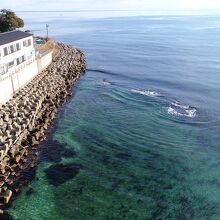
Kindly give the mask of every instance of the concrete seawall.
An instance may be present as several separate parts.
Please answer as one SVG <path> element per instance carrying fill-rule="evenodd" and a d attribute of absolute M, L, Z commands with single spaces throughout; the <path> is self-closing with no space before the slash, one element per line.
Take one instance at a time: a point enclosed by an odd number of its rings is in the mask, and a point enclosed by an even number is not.
<path fill-rule="evenodd" d="M 0 104 L 2 104 L 9 100 L 11 97 L 12 99 L 13 94 L 29 82 L 39 73 L 44 69 L 51 63 L 52 59 L 52 51 L 50 51 L 39 57 L 35 58 L 34 60 L 30 60 L 30 62 L 29 63 L 25 63 L 19 70 L 13 73 L 7 73 L 1 76 L 0 77 L 0 86 L 1 90 L 0 95 Z"/>
<path fill-rule="evenodd" d="M 0 212 L 3 213 L 5 205 L 9 203 L 13 194 L 19 191 L 22 186 L 21 176 L 23 171 L 34 167 L 36 162 L 37 148 L 39 142 L 45 139 L 44 131 L 45 131 L 56 116 L 58 107 L 67 100 L 71 88 L 75 81 L 79 78 L 81 73 L 85 71 L 86 66 L 84 56 L 82 52 L 69 46 L 63 44 L 59 44 L 59 53 L 48 68 L 39 74 L 29 83 L 18 92 L 6 103 L 0 107 Z"/>

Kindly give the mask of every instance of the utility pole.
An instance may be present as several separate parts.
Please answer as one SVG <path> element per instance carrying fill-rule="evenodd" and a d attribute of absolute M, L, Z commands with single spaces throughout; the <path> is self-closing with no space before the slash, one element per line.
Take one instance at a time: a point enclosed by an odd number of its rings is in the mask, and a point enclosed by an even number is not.
<path fill-rule="evenodd" d="M 49 32 L 49 26 L 50 25 L 46 24 L 46 37 L 48 40 Z"/>

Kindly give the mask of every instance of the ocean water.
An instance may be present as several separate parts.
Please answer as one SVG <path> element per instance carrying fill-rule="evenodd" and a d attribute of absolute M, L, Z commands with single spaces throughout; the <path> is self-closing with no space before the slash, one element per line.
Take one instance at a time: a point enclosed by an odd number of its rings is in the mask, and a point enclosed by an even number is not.
<path fill-rule="evenodd" d="M 50 24 L 50 35 L 57 40 L 81 48 L 85 53 L 88 65 L 87 70 L 73 89 L 73 97 L 60 109 L 58 117 L 52 128 L 47 140 L 40 145 L 39 164 L 36 170 L 36 176 L 15 199 L 8 211 L 15 219 L 24 220 L 114 220 L 183 219 L 215 220 L 220 219 L 220 77 L 220 16 L 135 16 L 82 19 L 76 18 L 74 13 L 20 13 L 26 19 L 26 28 L 33 30 L 36 35 L 44 35 L 45 23 Z"/>

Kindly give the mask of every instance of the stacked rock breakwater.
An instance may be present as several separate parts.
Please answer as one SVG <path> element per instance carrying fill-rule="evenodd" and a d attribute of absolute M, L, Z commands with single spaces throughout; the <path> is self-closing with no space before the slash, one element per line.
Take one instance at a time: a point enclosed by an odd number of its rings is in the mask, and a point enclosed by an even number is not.
<path fill-rule="evenodd" d="M 85 71 L 86 66 L 83 53 L 79 50 L 63 44 L 58 44 L 59 50 L 58 54 L 53 60 L 52 64 L 45 70 L 39 74 L 28 84 L 13 96 L 13 98 L 5 104 L 0 107 L 0 212 L 3 213 L 5 205 L 9 203 L 13 194 L 19 191 L 23 183 L 23 173 L 35 166 L 37 153 L 37 147 L 40 141 L 45 140 L 45 131 L 48 127 L 55 117 L 59 106 L 66 101 L 73 84 L 79 78 L 81 73 Z"/>

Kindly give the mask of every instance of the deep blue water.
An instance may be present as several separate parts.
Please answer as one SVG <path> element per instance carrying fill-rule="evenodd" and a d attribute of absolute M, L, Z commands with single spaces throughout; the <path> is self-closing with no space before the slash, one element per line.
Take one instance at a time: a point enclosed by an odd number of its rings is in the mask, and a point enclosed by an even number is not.
<path fill-rule="evenodd" d="M 68 103 L 62 107 L 53 133 L 40 147 L 41 151 L 35 180 L 30 183 L 15 200 L 9 212 L 16 219 L 155 219 L 220 219 L 220 213 L 220 101 L 220 16 L 142 16 L 89 19 L 76 19 L 73 13 L 33 13 L 20 14 L 26 19 L 26 28 L 33 30 L 35 34 L 44 35 L 45 22 L 50 24 L 50 35 L 58 41 L 70 44 L 83 50 L 87 60 L 87 70 L 73 90 L 74 95 Z"/>

